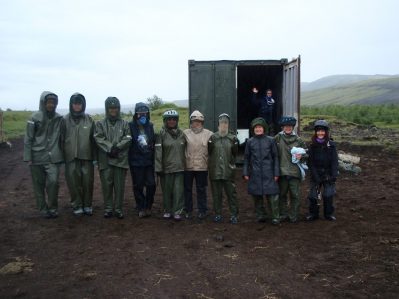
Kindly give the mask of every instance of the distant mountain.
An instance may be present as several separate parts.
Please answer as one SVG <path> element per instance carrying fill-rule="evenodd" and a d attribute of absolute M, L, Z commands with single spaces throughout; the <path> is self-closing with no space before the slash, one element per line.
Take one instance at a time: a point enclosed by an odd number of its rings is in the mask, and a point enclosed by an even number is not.
<path fill-rule="evenodd" d="M 103 108 L 87 108 L 86 111 L 86 113 L 90 114 L 90 115 L 103 114 L 105 113 L 105 109 Z M 133 113 L 134 109 L 134 104 L 132 105 L 122 105 L 121 107 L 121 111 L 124 113 L 129 113 L 131 110 Z M 57 109 L 57 112 L 62 115 L 65 115 L 69 113 L 69 109 L 65 108 L 61 108 Z"/>
<path fill-rule="evenodd" d="M 336 86 L 345 85 L 351 84 L 363 81 L 375 79 L 384 79 L 393 77 L 397 76 L 387 75 L 353 75 L 347 74 L 349 75 L 334 75 L 323 77 L 317 80 L 310 82 L 301 82 L 301 91 L 304 92 L 325 88 Z"/>
<path fill-rule="evenodd" d="M 309 90 L 309 85 L 305 85 L 308 91 L 302 90 L 301 97 L 301 105 L 318 105 L 339 104 L 343 105 L 358 104 L 387 104 L 392 103 L 399 104 L 399 75 L 395 76 L 389 76 L 379 75 L 371 76 L 349 75 L 345 75 L 343 76 L 330 76 L 310 83 L 314 87 L 318 86 L 318 88 Z M 345 76 L 348 80 L 344 80 Z M 313 84 L 318 81 L 318 84 Z M 326 86 L 323 89 L 323 84 Z"/>
<path fill-rule="evenodd" d="M 104 108 L 87 108 L 86 111 L 88 114 L 93 115 L 100 114 L 104 114 L 105 111 Z M 172 103 L 179 107 L 188 108 L 188 100 L 177 100 L 175 101 L 164 101 L 167 103 Z M 134 112 L 134 110 L 135 104 L 132 104 L 128 105 L 122 105 L 120 110 L 124 113 Z M 69 113 L 69 109 L 65 108 L 61 108 L 57 109 L 57 112 L 62 115 L 65 115 Z"/>
<path fill-rule="evenodd" d="M 189 103 L 188 99 L 184 100 L 176 100 L 171 102 L 174 103 L 176 106 L 181 107 L 188 108 L 189 104 Z"/>

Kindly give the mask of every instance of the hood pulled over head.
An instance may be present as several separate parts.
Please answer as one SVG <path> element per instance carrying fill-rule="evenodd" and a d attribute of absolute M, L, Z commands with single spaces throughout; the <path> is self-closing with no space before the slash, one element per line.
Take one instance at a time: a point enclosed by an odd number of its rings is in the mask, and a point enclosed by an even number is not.
<path fill-rule="evenodd" d="M 251 123 L 251 129 L 253 134 L 254 132 L 254 130 L 257 125 L 262 126 L 264 130 L 264 134 L 266 134 L 268 127 L 266 122 L 263 118 L 259 117 L 254 119 L 253 119 Z"/>
<path fill-rule="evenodd" d="M 57 107 L 58 103 L 58 97 L 55 93 L 48 91 L 43 91 L 40 97 L 40 99 L 39 110 L 43 112 L 47 112 L 46 107 L 47 100 L 52 99 L 54 100 L 55 104 L 55 108 Z"/>
<path fill-rule="evenodd" d="M 147 113 L 147 119 L 150 120 L 150 110 L 148 105 L 143 102 L 137 102 L 135 106 L 133 118 L 134 120 L 138 120 L 138 113 Z"/>
<path fill-rule="evenodd" d="M 55 116 L 56 114 L 56 110 L 58 103 L 58 97 L 57 95 L 53 93 L 48 91 L 43 91 L 40 98 L 39 110 L 45 115 L 49 118 L 51 118 Z M 47 103 L 50 99 L 51 100 L 54 102 L 54 106 L 52 111 L 48 111 L 46 105 L 47 107 Z"/>
<path fill-rule="evenodd" d="M 120 102 L 118 98 L 114 97 L 108 97 L 105 102 L 105 111 L 106 117 L 110 120 L 116 120 L 120 118 Z M 111 116 L 109 113 L 109 109 L 111 108 L 117 108 L 118 110 L 118 112 L 116 116 Z"/>
<path fill-rule="evenodd" d="M 83 116 L 85 113 L 86 106 L 86 102 L 85 98 L 82 94 L 78 93 L 74 93 L 70 98 L 69 109 L 71 115 L 75 118 Z M 75 112 L 73 109 L 72 105 L 79 103 L 82 105 L 82 108 L 80 112 Z"/>

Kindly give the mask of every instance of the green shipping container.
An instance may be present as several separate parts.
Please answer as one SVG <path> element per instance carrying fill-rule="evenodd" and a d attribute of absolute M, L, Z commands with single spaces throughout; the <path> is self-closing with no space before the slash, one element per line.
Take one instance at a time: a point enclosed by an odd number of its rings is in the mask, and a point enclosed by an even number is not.
<path fill-rule="evenodd" d="M 256 109 L 251 105 L 252 91 L 253 87 L 257 87 L 259 91 L 258 96 L 264 95 L 267 89 L 272 89 L 275 102 L 275 124 L 282 115 L 295 116 L 299 122 L 300 92 L 300 56 L 290 62 L 286 59 L 274 60 L 237 60 L 203 61 L 188 60 L 189 74 L 189 107 L 190 113 L 195 110 L 201 111 L 205 116 L 205 127 L 213 131 L 217 130 L 218 116 L 222 113 L 228 113 L 231 117 L 231 129 L 236 132 L 242 145 L 249 136 L 249 126 L 252 119 L 258 116 Z M 277 123 L 273 129 L 276 134 L 280 129 Z"/>

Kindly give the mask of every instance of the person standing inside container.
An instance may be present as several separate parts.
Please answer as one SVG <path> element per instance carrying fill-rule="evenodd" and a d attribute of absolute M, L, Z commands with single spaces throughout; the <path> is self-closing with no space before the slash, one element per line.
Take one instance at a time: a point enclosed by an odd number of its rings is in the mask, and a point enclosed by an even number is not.
<path fill-rule="evenodd" d="M 173 217 L 177 221 L 181 220 L 184 208 L 184 179 L 185 157 L 185 151 L 186 143 L 183 132 L 178 126 L 179 119 L 179 115 L 177 111 L 172 109 L 173 110 L 168 110 L 163 113 L 163 121 L 164 125 L 157 136 L 155 146 L 155 171 L 160 176 L 163 199 L 163 206 L 164 210 L 163 219 L 169 219 Z"/>
<path fill-rule="evenodd" d="M 93 162 L 97 160 L 97 150 L 94 138 L 95 123 L 91 117 L 85 113 L 86 105 L 85 97 L 81 93 L 76 93 L 71 96 L 69 106 L 70 113 L 64 116 L 65 130 L 65 140 L 64 144 L 65 162 L 65 175 L 70 195 L 74 216 L 80 216 L 84 214 L 90 216 L 93 214 L 92 207 L 93 188 L 94 178 L 94 167 Z"/>
<path fill-rule="evenodd" d="M 129 124 L 132 140 L 129 151 L 129 163 L 133 186 L 133 191 L 136 203 L 136 207 L 139 218 L 147 217 L 151 216 L 151 210 L 154 199 L 156 188 L 154 168 L 155 136 L 153 125 L 150 121 L 150 108 L 144 103 L 140 102 L 135 105 L 135 112 L 132 120 Z"/>
<path fill-rule="evenodd" d="M 58 96 L 52 92 L 44 91 L 40 97 L 39 111 L 35 112 L 27 122 L 26 132 L 24 140 L 24 161 L 28 162 L 32 177 L 33 189 L 38 209 L 45 218 L 54 218 L 58 217 L 58 205 L 59 175 L 60 167 L 64 160 L 62 147 L 64 136 L 64 121 L 62 116 L 55 111 L 58 104 Z"/>
<path fill-rule="evenodd" d="M 230 221 L 233 225 L 238 223 L 238 206 L 235 179 L 235 168 L 236 157 L 238 150 L 238 140 L 235 135 L 229 132 L 230 116 L 225 113 L 218 116 L 218 132 L 214 133 L 208 141 L 209 163 L 209 171 L 215 216 L 214 217 L 214 222 L 222 222 L 222 208 L 223 190 L 225 191 L 230 211 Z"/>
<path fill-rule="evenodd" d="M 104 217 L 109 218 L 115 216 L 119 219 L 124 219 L 123 208 L 125 184 L 126 172 L 129 167 L 128 158 L 128 153 L 131 140 L 131 135 L 128 122 L 122 119 L 120 115 L 120 103 L 117 97 L 108 97 L 105 102 L 105 118 L 96 123 L 96 128 L 94 137 L 98 147 L 98 162 L 104 202 Z"/>
<path fill-rule="evenodd" d="M 258 113 L 258 117 L 262 117 L 265 121 L 268 126 L 269 131 L 273 131 L 274 119 L 275 110 L 276 102 L 273 97 L 272 94 L 272 90 L 267 88 L 265 96 L 258 97 L 259 90 L 255 87 L 252 90 L 252 97 L 251 102 L 253 106 L 253 107 Z M 266 132 L 267 135 L 270 132 Z"/>
<path fill-rule="evenodd" d="M 195 181 L 198 213 L 197 215 L 199 219 L 204 219 L 207 214 L 207 196 L 208 174 L 208 143 L 209 139 L 213 133 L 210 131 L 204 128 L 204 116 L 200 111 L 196 110 L 190 115 L 190 128 L 183 131 L 186 140 L 185 161 L 184 183 L 185 193 L 185 204 L 186 218 L 191 218 L 193 210 L 193 196 L 192 192 L 194 179 Z"/>

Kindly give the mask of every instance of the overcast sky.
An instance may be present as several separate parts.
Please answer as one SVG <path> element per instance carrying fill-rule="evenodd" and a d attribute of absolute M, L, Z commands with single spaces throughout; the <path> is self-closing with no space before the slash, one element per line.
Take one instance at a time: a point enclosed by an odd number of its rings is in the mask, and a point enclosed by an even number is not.
<path fill-rule="evenodd" d="M 37 110 L 40 93 L 44 90 L 51 90 L 60 96 L 59 108 L 67 107 L 72 93 L 80 92 L 85 95 L 90 108 L 102 107 L 107 96 L 117 96 L 123 105 L 132 104 L 155 94 L 166 100 L 188 99 L 188 59 L 211 60 L 273 59 L 302 57 L 302 81 L 312 81 L 332 74 L 399 74 L 399 17 L 399 2 L 394 0 L 371 1 L 367 0 L 304 1 L 284 0 L 173 1 L 71 0 L 64 1 L 50 0 L 14 1 L 0 0 L 0 108 Z"/>

